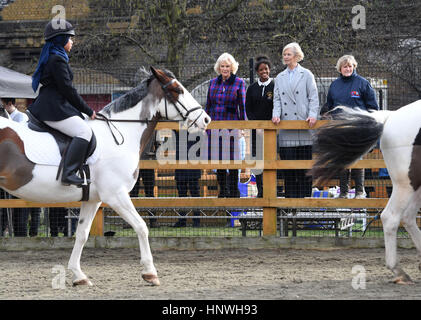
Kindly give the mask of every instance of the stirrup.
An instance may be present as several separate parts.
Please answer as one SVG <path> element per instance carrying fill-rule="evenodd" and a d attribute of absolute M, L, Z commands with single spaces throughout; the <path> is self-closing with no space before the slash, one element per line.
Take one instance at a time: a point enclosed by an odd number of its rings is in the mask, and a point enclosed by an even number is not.
<path fill-rule="evenodd" d="M 67 179 L 61 180 L 62 184 L 66 186 L 74 185 L 78 187 L 82 187 L 85 182 L 83 179 L 81 181 L 80 178 L 75 174 L 68 176 Z M 76 180 L 71 181 L 75 176 L 78 179 Z"/>
<path fill-rule="evenodd" d="M 82 182 L 81 186 L 88 186 L 91 182 L 89 178 L 88 178 L 85 170 L 81 169 L 80 171 L 83 176 L 83 184 Z"/>

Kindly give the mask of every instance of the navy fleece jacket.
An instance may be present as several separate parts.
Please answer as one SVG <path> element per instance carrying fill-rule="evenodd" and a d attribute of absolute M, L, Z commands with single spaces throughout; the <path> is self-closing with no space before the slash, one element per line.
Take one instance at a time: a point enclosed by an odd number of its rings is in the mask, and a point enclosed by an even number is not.
<path fill-rule="evenodd" d="M 356 107 L 366 110 L 372 109 L 373 110 L 378 110 L 379 108 L 376 98 L 375 91 L 367 80 L 358 75 L 355 70 L 350 77 L 341 76 L 334 80 L 330 86 L 328 93 L 326 106 L 328 111 L 339 105 L 355 108 Z"/>

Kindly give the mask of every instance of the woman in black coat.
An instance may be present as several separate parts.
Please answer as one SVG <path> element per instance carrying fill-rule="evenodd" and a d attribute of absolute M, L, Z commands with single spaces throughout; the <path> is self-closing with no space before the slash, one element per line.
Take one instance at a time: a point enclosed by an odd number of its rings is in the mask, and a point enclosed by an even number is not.
<path fill-rule="evenodd" d="M 246 93 L 246 112 L 248 120 L 272 120 L 273 101 L 274 83 L 272 78 L 270 78 L 271 61 L 265 56 L 260 56 L 256 58 L 255 65 L 255 70 L 258 76 L 258 80 L 249 86 Z M 258 193 L 257 197 L 263 197 L 263 176 L 261 172 L 260 174 L 256 174 L 256 184 L 258 189 Z M 263 150 L 262 146 L 256 146 L 256 130 L 252 129 L 252 155 L 256 157 L 256 148 L 258 147 Z M 262 141 L 264 140 L 260 139 L 258 140 Z"/>
<path fill-rule="evenodd" d="M 72 83 L 73 78 L 73 74 L 68 63 L 69 59 L 67 53 L 71 50 L 73 42 L 70 37 L 75 35 L 73 26 L 69 22 L 63 20 L 52 20 L 46 25 L 44 36 L 46 42 L 42 50 L 39 62 L 36 70 L 32 78 L 32 88 L 36 92 L 40 83 L 42 84 L 39 94 L 34 102 L 28 109 L 36 118 L 51 127 L 71 137 L 72 140 L 66 151 L 63 164 L 62 183 L 66 185 L 71 184 L 81 186 L 84 180 L 75 173 L 81 166 L 85 156 L 90 141 L 92 137 L 92 131 L 84 119 L 83 113 L 95 120 L 96 112 L 90 108 L 77 92 Z"/>

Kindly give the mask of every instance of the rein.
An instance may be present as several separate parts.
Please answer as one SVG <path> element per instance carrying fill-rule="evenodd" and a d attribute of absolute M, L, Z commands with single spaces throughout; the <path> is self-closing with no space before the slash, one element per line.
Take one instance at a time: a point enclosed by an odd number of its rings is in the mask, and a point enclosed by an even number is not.
<path fill-rule="evenodd" d="M 111 119 L 100 113 L 97 113 L 96 116 L 95 120 L 98 120 L 106 122 L 107 126 L 108 126 L 116 144 L 121 146 L 124 142 L 124 137 L 120 130 L 113 124 L 113 122 L 117 122 L 136 123 L 146 123 L 147 125 L 152 121 L 147 119 L 143 120 L 139 119 L 138 120 L 130 119 Z M 121 138 L 121 142 L 119 142 L 115 134 L 114 133 L 113 128 L 118 132 Z M 179 122 L 176 120 L 161 120 L 161 119 L 158 121 L 163 122 Z"/>
<path fill-rule="evenodd" d="M 121 122 L 144 122 L 144 120 L 128 120 L 120 119 L 122 120 L 113 119 L 115 120 L 107 118 L 105 115 L 98 113 L 97 112 L 95 120 L 105 121 L 110 130 L 116 144 L 118 145 L 122 145 L 124 143 L 124 139 L 125 140 L 123 135 L 112 122 L 116 121 Z M 119 141 L 118 141 L 111 127 L 112 126 L 120 135 L 122 140 L 120 144 Z"/>
<path fill-rule="evenodd" d="M 152 121 L 147 119 L 143 120 L 139 119 L 138 120 L 130 119 L 111 119 L 100 113 L 97 113 L 96 116 L 95 120 L 98 120 L 106 122 L 107 126 L 108 126 L 116 144 L 121 146 L 124 142 L 124 136 L 112 122 L 116 122 L 137 123 L 146 123 L 147 125 Z M 113 131 L 112 127 L 118 132 L 121 137 L 121 142 L 118 141 Z M 161 120 L 159 121 L 168 122 L 176 122 L 176 120 Z"/>

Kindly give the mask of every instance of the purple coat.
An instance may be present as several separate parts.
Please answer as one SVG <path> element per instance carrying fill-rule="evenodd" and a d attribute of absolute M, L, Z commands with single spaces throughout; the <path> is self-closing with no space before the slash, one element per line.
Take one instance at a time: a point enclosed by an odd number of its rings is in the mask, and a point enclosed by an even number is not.
<path fill-rule="evenodd" d="M 205 110 L 212 120 L 246 120 L 245 111 L 246 85 L 244 80 L 233 74 L 226 81 L 222 81 L 221 75 L 211 80 L 209 86 Z M 232 137 L 230 139 L 230 143 L 221 138 L 217 138 L 219 129 L 208 130 L 209 140 L 209 159 L 230 160 L 240 159 L 239 152 L 239 140 L 240 136 L 238 130 L 230 130 L 229 133 Z"/>

